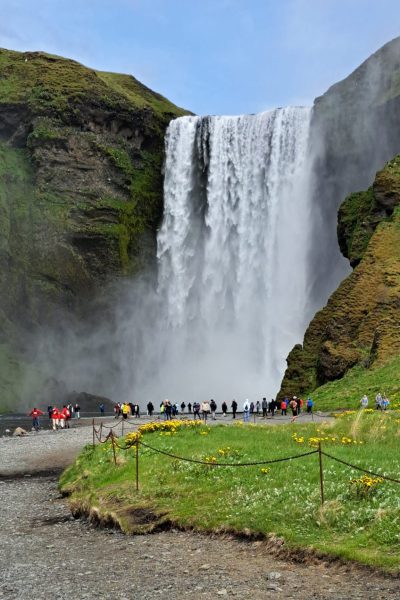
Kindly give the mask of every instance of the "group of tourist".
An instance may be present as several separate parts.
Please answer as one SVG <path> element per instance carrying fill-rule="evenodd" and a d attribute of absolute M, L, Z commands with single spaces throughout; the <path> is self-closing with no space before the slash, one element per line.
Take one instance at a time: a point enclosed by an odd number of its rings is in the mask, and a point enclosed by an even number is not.
<path fill-rule="evenodd" d="M 290 410 L 293 419 L 300 415 L 304 407 L 304 403 L 303 399 L 294 396 L 290 399 L 286 397 L 282 400 L 278 400 L 272 399 L 268 402 L 265 397 L 260 401 L 253 402 L 246 399 L 243 404 L 243 417 L 244 421 L 248 421 L 251 415 L 259 415 L 263 418 L 274 417 L 278 412 L 283 416 L 287 416 L 287 411 Z M 171 403 L 170 399 L 166 399 L 159 404 L 159 412 L 163 420 L 171 420 L 181 414 L 186 414 L 193 415 L 194 420 L 202 420 L 207 423 L 208 417 L 215 421 L 218 407 L 214 399 L 202 401 L 201 403 L 197 401 L 186 405 L 184 401 L 179 405 L 176 403 Z M 122 417 L 126 420 L 129 416 L 140 417 L 140 408 L 138 403 L 116 403 L 114 407 L 115 418 Z M 233 420 L 236 419 L 239 406 L 237 401 L 233 399 L 230 405 Z M 308 398 L 306 402 L 306 410 L 308 414 L 312 413 L 314 404 L 312 399 Z M 228 413 L 228 404 L 224 400 L 221 405 L 221 412 L 223 417 L 227 417 Z M 152 417 L 155 409 L 152 402 L 148 402 L 147 407 L 147 415 Z"/>
<path fill-rule="evenodd" d="M 119 403 L 119 402 L 114 405 L 114 410 L 115 418 L 122 416 L 123 419 L 127 419 L 131 415 L 136 418 L 140 418 L 140 408 L 138 403 L 127 402 Z M 152 408 L 150 415 L 151 417 L 152 412 L 155 408 Z M 151 407 L 154 406 L 150 403 Z"/>
<path fill-rule="evenodd" d="M 286 416 L 289 409 L 294 419 L 302 412 L 304 401 L 294 395 L 290 400 L 286 397 L 282 400 L 271 399 L 268 403 L 265 397 L 255 402 L 246 399 L 243 404 L 243 421 L 249 421 L 251 415 L 259 415 L 263 418 L 273 417 L 277 413 Z M 218 407 L 214 399 L 201 402 L 195 401 L 186 405 L 184 401 L 179 405 L 166 399 L 159 404 L 160 416 L 165 420 L 170 420 L 181 414 L 193 414 L 193 418 L 207 422 L 208 418 L 215 421 Z M 74 404 L 65 404 L 61 410 L 54 406 L 48 406 L 47 411 L 53 430 L 69 428 L 72 416 L 80 420 L 80 407 L 78 403 Z M 137 418 L 141 416 L 140 407 L 137 402 L 117 402 L 114 406 L 114 417 L 126 419 L 131 416 Z M 33 427 L 36 431 L 40 428 L 39 417 L 45 413 L 35 407 L 29 414 L 33 420 Z M 237 401 L 233 399 L 230 405 L 232 419 L 236 419 L 239 406 Z M 389 401 L 379 394 L 377 400 L 379 395 L 379 407 L 384 411 Z M 223 418 L 228 416 L 228 403 L 224 400 L 221 405 L 221 411 Z M 147 416 L 152 417 L 155 410 L 153 403 L 147 402 Z M 311 413 L 313 409 L 313 400 L 309 397 L 306 404 L 307 412 Z M 105 406 L 103 402 L 98 406 L 102 417 L 105 413 Z M 365 395 L 361 402 L 365 407 Z"/>
<path fill-rule="evenodd" d="M 47 408 L 48 417 L 51 422 L 53 430 L 64 429 L 70 427 L 70 420 L 74 415 L 79 421 L 81 408 L 77 402 L 75 405 L 70 404 L 64 405 L 61 410 L 55 406 L 49 405 Z M 39 431 L 40 425 L 39 417 L 45 414 L 35 406 L 28 416 L 32 417 L 34 431 Z"/>
<path fill-rule="evenodd" d="M 379 391 L 375 398 L 375 409 L 379 410 L 383 410 L 382 411 L 387 409 L 390 403 L 389 399 L 387 398 L 385 394 L 382 395 Z M 368 396 L 365 393 L 364 395 L 361 399 L 360 404 L 361 404 L 361 408 L 368 408 L 369 402 Z"/>

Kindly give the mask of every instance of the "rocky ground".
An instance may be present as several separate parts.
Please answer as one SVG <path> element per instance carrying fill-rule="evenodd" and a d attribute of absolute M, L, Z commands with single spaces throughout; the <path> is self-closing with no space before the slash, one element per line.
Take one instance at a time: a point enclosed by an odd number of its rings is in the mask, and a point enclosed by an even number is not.
<path fill-rule="evenodd" d="M 0 530 L 0 598 L 27 600 L 54 599 L 149 599 L 161 598 L 169 600 L 185 597 L 197 599 L 213 599 L 221 597 L 233 597 L 256 600 L 266 598 L 306 600 L 400 599 L 400 581 L 396 579 L 353 566 L 344 566 L 337 563 L 330 564 L 315 560 L 299 563 L 276 558 L 263 542 L 240 541 L 228 538 L 203 536 L 189 532 L 168 531 L 147 536 L 127 537 L 117 532 L 95 529 L 89 523 L 71 518 L 66 500 L 60 497 L 57 488 L 57 473 L 68 463 L 84 444 L 91 442 L 91 427 L 81 427 L 63 432 L 47 432 L 22 438 L 0 438 L 0 510 L 2 526 Z"/>

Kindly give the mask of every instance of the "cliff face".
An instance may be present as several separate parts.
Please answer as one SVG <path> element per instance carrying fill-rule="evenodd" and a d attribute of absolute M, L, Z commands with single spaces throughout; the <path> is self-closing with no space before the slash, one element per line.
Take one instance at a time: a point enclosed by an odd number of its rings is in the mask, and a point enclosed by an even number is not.
<path fill-rule="evenodd" d="M 155 232 L 162 213 L 162 170 L 165 129 L 171 119 L 183 115 L 183 111 L 130 76 L 94 71 L 73 61 L 37 52 L 22 53 L 0 50 L 0 284 L 2 291 L 0 298 L 0 391 L 7 396 L 12 381 L 18 380 L 19 366 L 12 356 L 14 351 L 23 351 L 26 332 L 40 325 L 57 322 L 60 310 L 82 315 L 95 296 L 99 297 L 109 279 L 135 272 L 155 257 Z"/>
<path fill-rule="evenodd" d="M 381 48 L 345 79 L 331 87 L 326 93 L 315 101 L 311 126 L 311 148 L 314 156 L 313 167 L 313 252 L 310 256 L 310 274 L 313 285 L 309 310 L 310 317 L 343 278 L 355 267 L 354 271 L 330 297 L 327 306 L 316 314 L 306 332 L 303 345 L 294 346 L 287 360 L 287 367 L 279 395 L 310 392 L 322 384 L 342 377 L 352 366 L 360 364 L 370 365 L 392 354 L 392 349 L 398 348 L 397 335 L 388 322 L 397 309 L 393 286 L 398 250 L 395 245 L 397 216 L 393 209 L 397 203 L 399 179 L 397 159 L 378 173 L 372 186 L 376 172 L 394 156 L 400 154 L 400 38 L 396 38 Z M 351 193 L 355 190 L 369 188 L 367 192 Z M 349 196 L 339 209 L 340 203 Z"/>
<path fill-rule="evenodd" d="M 288 365 L 279 395 L 304 394 L 328 382 L 341 378 L 356 364 L 370 370 L 381 366 L 400 353 L 400 156 L 398 156 L 377 173 L 373 186 L 366 191 L 350 195 L 341 206 L 339 213 L 338 231 L 341 249 L 355 266 L 354 270 L 331 296 L 326 307 L 317 313 L 306 332 L 303 345 L 295 346 L 287 360 Z"/>
<path fill-rule="evenodd" d="M 344 198 L 355 190 L 365 189 L 371 185 L 376 172 L 400 152 L 400 38 L 396 38 L 381 48 L 344 80 L 334 85 L 322 96 L 315 100 L 311 130 L 311 145 L 314 156 L 314 188 L 313 192 L 314 248 L 318 249 L 310 258 L 310 268 L 314 282 L 313 291 L 319 307 L 321 298 L 326 298 L 337 287 L 337 283 L 349 272 L 349 266 L 339 253 L 336 231 L 337 211 Z"/>

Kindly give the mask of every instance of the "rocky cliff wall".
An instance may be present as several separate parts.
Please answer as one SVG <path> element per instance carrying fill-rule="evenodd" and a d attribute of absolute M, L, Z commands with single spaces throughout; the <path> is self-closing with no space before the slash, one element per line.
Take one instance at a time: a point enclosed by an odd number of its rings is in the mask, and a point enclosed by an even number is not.
<path fill-rule="evenodd" d="M 172 118 L 182 115 L 183 111 L 130 76 L 94 71 L 74 61 L 38 52 L 22 53 L 0 50 L 0 288 L 0 391 L 3 398 L 15 399 L 28 334 L 38 327 L 55 323 L 66 312 L 80 317 L 92 312 L 94 299 L 98 300 L 110 279 L 136 272 L 154 260 L 156 231 L 162 212 L 162 171 L 165 129 Z"/>
<path fill-rule="evenodd" d="M 396 160 L 379 172 L 373 184 L 375 173 L 400 152 L 400 38 L 396 38 L 381 48 L 345 79 L 331 87 L 326 93 L 315 101 L 311 126 L 311 150 L 313 154 L 313 210 L 311 216 L 314 231 L 309 259 L 311 283 L 309 313 L 311 318 L 323 299 L 327 299 L 338 284 L 355 267 L 355 271 L 342 283 L 329 299 L 327 306 L 316 314 L 306 332 L 303 345 L 296 345 L 287 358 L 288 365 L 279 394 L 306 393 L 328 381 L 342 377 L 351 366 L 359 363 L 371 364 L 377 340 L 383 335 L 383 324 L 379 324 L 379 313 L 394 308 L 393 288 L 384 275 L 387 265 L 381 261 L 382 252 L 390 253 L 390 244 L 385 244 L 385 236 L 394 243 L 396 238 L 394 221 L 390 226 L 386 221 L 397 200 L 398 164 Z M 392 298 L 393 302 L 384 302 L 371 312 L 371 304 L 375 303 L 373 291 L 377 291 L 377 298 Z M 381 359 L 392 352 L 385 342 L 378 353 Z M 379 223 L 381 233 L 369 243 L 372 235 Z M 371 289 L 367 283 L 366 270 L 371 274 Z M 368 192 L 350 193 L 368 187 Z M 396 340 L 392 348 L 398 348 Z"/>
<path fill-rule="evenodd" d="M 315 100 L 311 128 L 311 148 L 314 156 L 313 179 L 313 210 L 312 215 L 314 235 L 310 257 L 310 279 L 313 283 L 311 310 L 321 305 L 321 299 L 327 298 L 349 271 L 349 263 L 340 255 L 336 231 L 337 213 L 340 205 L 345 197 L 356 190 L 363 190 L 371 185 L 377 171 L 400 152 L 400 38 L 396 38 L 377 51 L 344 80 L 334 85 L 322 96 Z"/>

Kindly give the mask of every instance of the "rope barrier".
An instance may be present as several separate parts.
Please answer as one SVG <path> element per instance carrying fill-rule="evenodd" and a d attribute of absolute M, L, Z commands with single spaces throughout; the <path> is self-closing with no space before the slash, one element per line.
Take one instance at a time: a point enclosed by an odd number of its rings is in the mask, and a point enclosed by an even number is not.
<path fill-rule="evenodd" d="M 122 419 L 116 423 L 112 426 L 111 426 L 101 423 L 102 426 L 106 428 L 111 430 L 115 428 L 123 422 L 123 419 Z"/>
<path fill-rule="evenodd" d="M 391 477 L 380 474 L 374 472 L 355 465 L 353 465 L 343 460 L 333 456 L 328 453 L 324 452 L 326 451 L 321 451 L 321 453 L 329 458 L 347 466 L 355 469 L 370 475 L 384 479 L 395 483 L 399 483 L 400 485 L 400 480 L 392 478 Z"/>
<path fill-rule="evenodd" d="M 318 450 L 314 450 L 309 452 L 284 458 L 261 461 L 257 461 L 245 463 L 224 463 L 208 462 L 190 458 L 178 456 L 168 452 L 153 447 L 139 440 L 139 444 L 153 451 L 170 457 L 182 461 L 211 466 L 243 467 L 246 466 L 256 466 L 275 463 L 287 461 L 297 459 L 314 454 L 318 452 Z"/>

